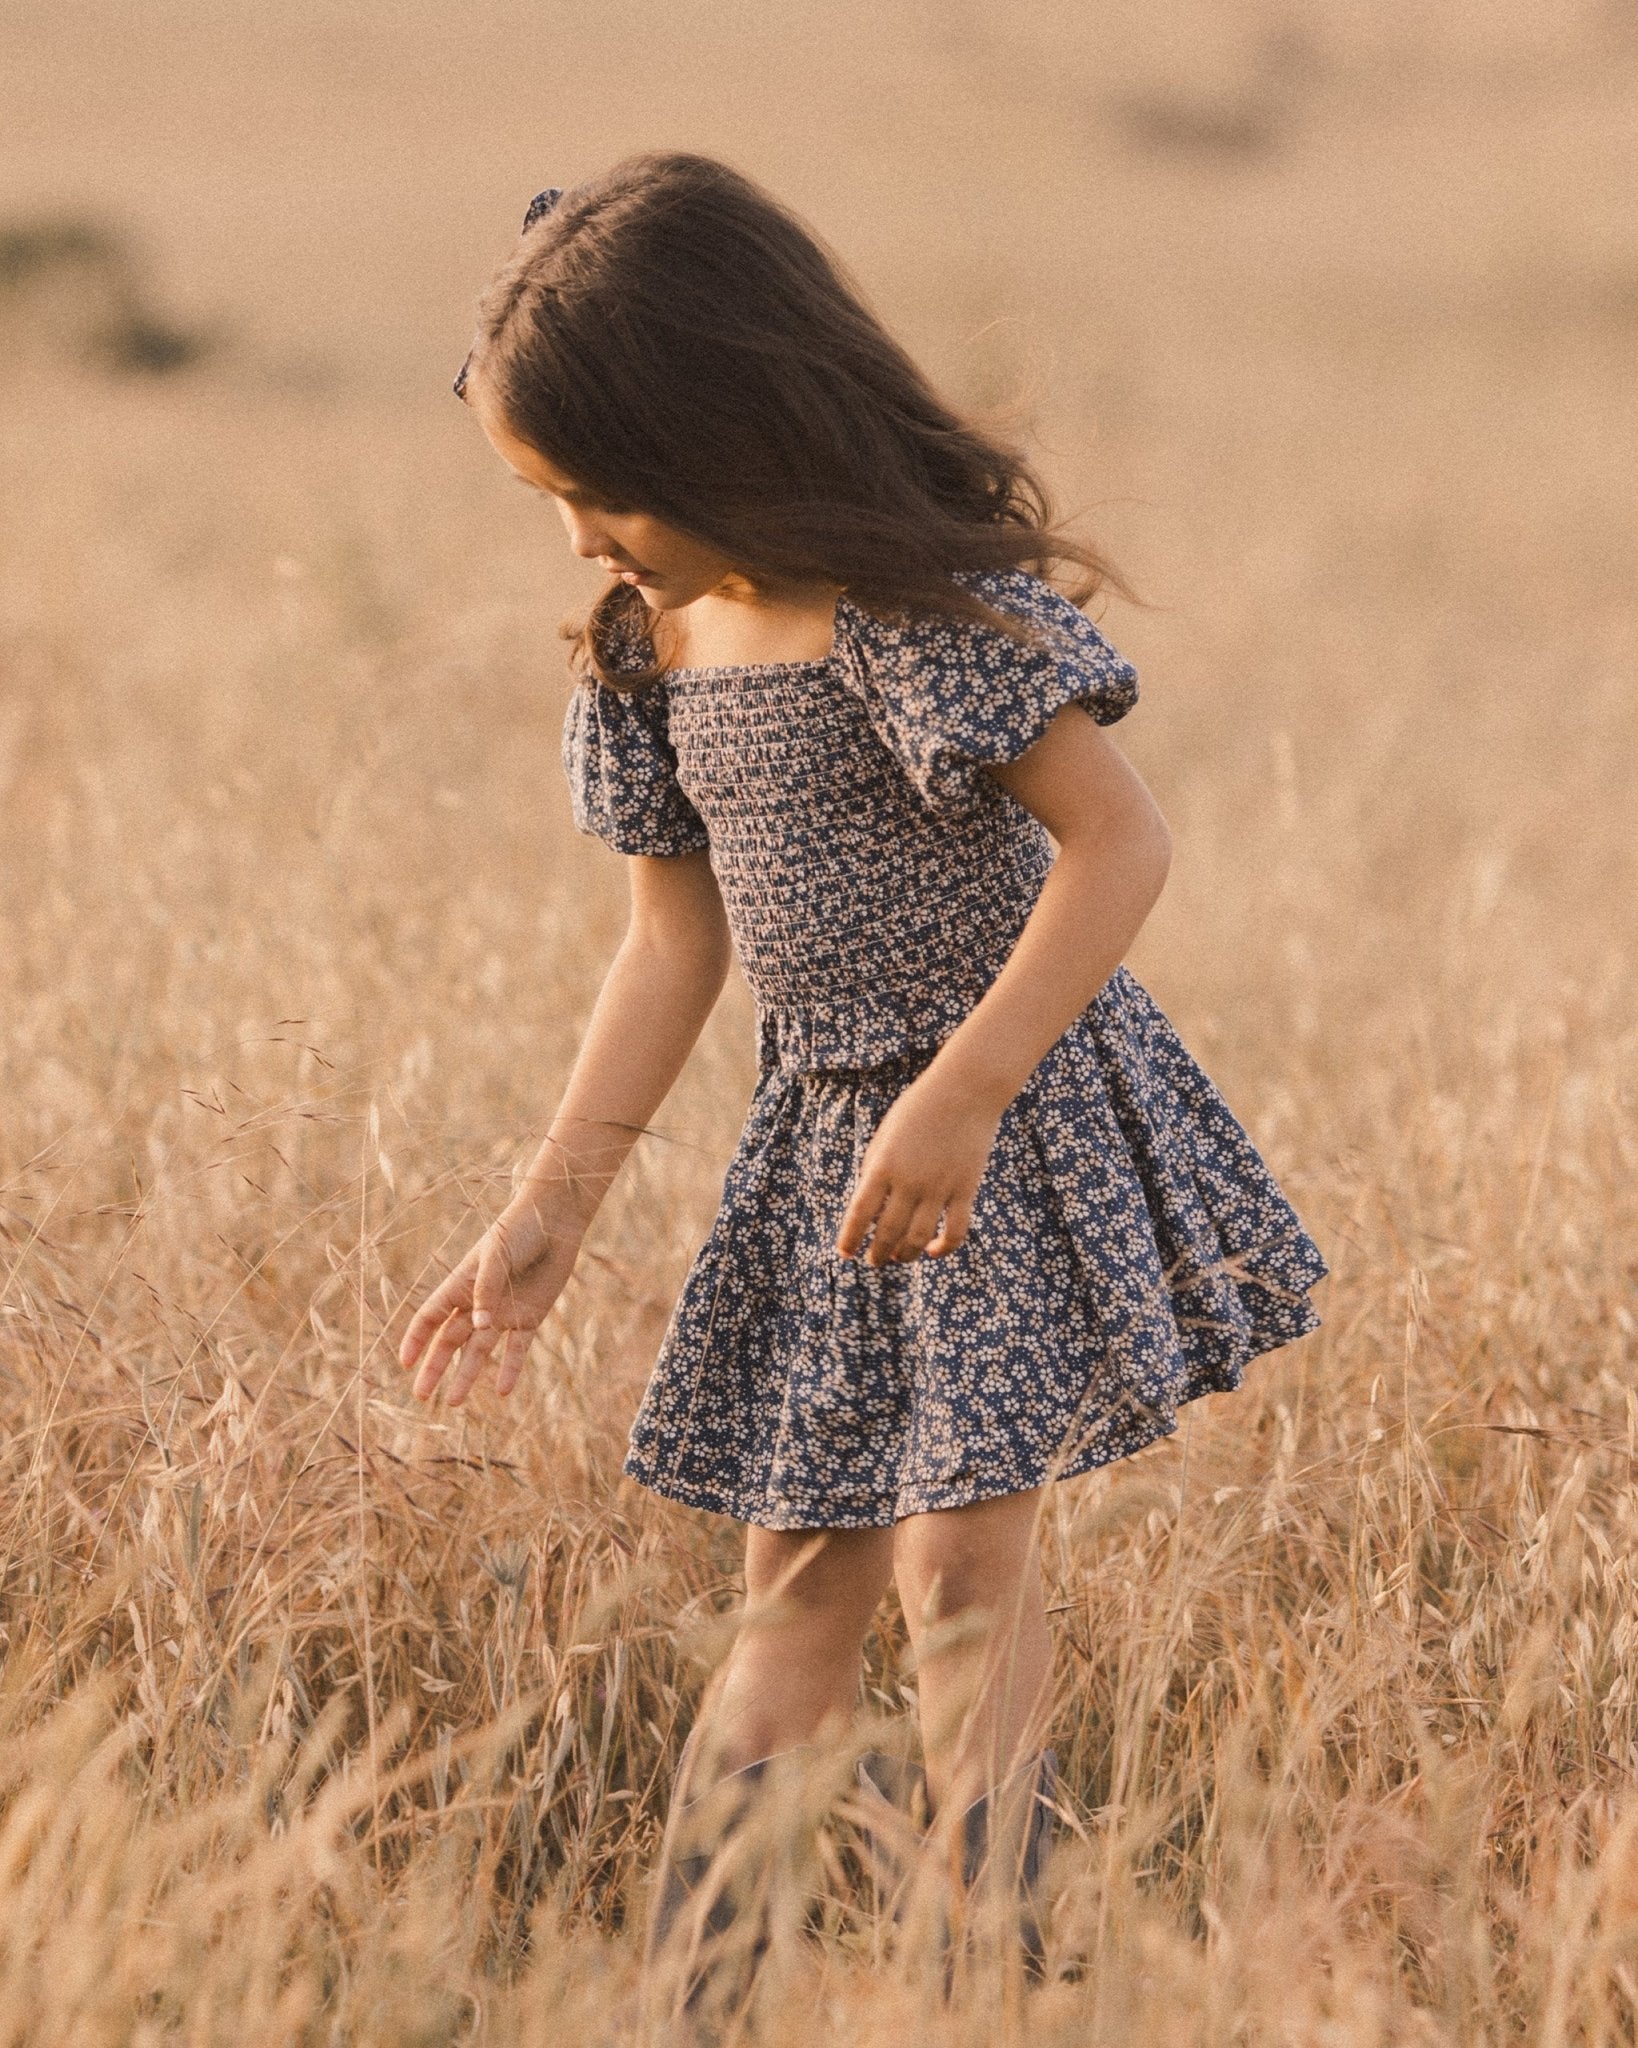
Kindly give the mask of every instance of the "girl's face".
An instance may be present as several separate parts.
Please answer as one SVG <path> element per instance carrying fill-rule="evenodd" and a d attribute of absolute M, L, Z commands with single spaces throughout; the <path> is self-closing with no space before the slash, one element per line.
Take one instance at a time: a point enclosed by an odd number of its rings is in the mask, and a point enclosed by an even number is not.
<path fill-rule="evenodd" d="M 657 613 L 680 608 L 720 588 L 731 579 L 741 583 L 730 560 L 702 542 L 646 512 L 602 502 L 548 462 L 538 450 L 517 438 L 486 394 L 481 376 L 471 375 L 466 394 L 493 448 L 524 483 L 554 498 L 575 555 L 600 562 L 605 569 L 637 587 L 645 603 Z"/>

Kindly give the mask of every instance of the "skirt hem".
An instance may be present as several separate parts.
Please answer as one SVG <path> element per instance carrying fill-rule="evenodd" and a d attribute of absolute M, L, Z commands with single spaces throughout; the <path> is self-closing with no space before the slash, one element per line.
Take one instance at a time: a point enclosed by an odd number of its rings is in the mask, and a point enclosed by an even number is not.
<path fill-rule="evenodd" d="M 822 1522 L 794 1519 L 794 1513 L 757 1501 L 735 1489 L 662 1472 L 628 1452 L 622 1473 L 660 1496 L 696 1510 L 722 1514 L 746 1524 L 780 1532 L 819 1529 L 891 1528 L 910 1515 L 972 1505 L 1083 1475 L 1141 1452 L 1175 1433 L 1179 1411 L 1193 1401 L 1212 1394 L 1240 1391 L 1245 1368 L 1258 1358 L 1311 1334 L 1321 1326 L 1321 1318 L 1309 1303 L 1300 1328 L 1259 1334 L 1232 1372 L 1183 1382 L 1170 1409 L 1147 1409 L 1124 1434 L 1118 1449 L 1094 1443 L 1055 1469 L 1050 1463 L 1035 1478 L 1002 1478 L 953 1489 L 936 1485 L 904 1488 L 891 1507 L 838 1515 Z"/>

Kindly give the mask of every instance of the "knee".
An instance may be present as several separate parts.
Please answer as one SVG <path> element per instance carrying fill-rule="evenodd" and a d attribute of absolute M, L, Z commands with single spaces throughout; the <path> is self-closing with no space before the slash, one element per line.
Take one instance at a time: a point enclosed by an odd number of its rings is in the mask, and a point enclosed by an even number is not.
<path fill-rule="evenodd" d="M 923 1532 L 903 1543 L 895 1566 L 900 1601 L 911 1629 L 937 1624 L 995 1605 L 993 1561 L 986 1559 L 974 1545 L 961 1537 Z"/>
<path fill-rule="evenodd" d="M 1032 1528 L 1015 1511 L 1005 1516 L 980 1509 L 950 1511 L 906 1518 L 895 1531 L 894 1571 L 902 1606 L 911 1629 L 947 1622 L 959 1616 L 1002 1615 L 1015 1607 L 1030 1571 L 1038 1568 Z"/>
<path fill-rule="evenodd" d="M 886 1530 L 826 1532 L 823 1542 L 769 1541 L 763 1531 L 756 1534 L 764 1540 L 747 1545 L 747 1624 L 780 1633 L 862 1635 L 875 1610 L 891 1568 L 891 1534 Z"/>

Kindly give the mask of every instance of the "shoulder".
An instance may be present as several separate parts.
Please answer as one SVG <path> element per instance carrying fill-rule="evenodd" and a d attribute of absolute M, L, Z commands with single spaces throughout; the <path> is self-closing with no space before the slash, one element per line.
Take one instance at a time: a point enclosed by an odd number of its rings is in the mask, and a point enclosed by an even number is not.
<path fill-rule="evenodd" d="M 1083 645 L 1104 644 L 1097 627 L 1071 598 L 1039 574 L 1021 568 L 953 572 L 950 581 L 991 609 L 1035 629 L 1038 638 Z M 928 607 L 887 619 L 843 597 L 842 609 L 851 628 L 878 648 L 937 651 L 954 644 L 987 642 L 1018 646 L 1020 637 L 1001 626 L 957 612 Z"/>
<path fill-rule="evenodd" d="M 1098 627 L 1072 599 L 1040 575 L 1021 569 L 958 575 L 955 579 L 993 610 L 1016 618 L 1035 630 L 1040 645 L 1057 656 L 1092 658 L 1101 670 L 1111 659 L 1123 669 L 1130 667 L 1111 647 Z M 993 637 L 998 629 L 988 628 Z"/>
<path fill-rule="evenodd" d="M 1037 573 L 1020 568 L 958 573 L 951 579 L 993 609 L 1028 621 L 1045 629 L 1064 628 L 1073 620 L 1085 621 L 1084 615 L 1070 598 Z"/>
<path fill-rule="evenodd" d="M 594 611 L 584 630 L 573 666 L 574 686 L 569 708 L 571 721 L 594 720 L 605 727 L 638 729 L 664 735 L 670 698 L 664 673 L 654 673 L 654 648 L 643 623 L 620 611 Z"/>
<path fill-rule="evenodd" d="M 1101 720 L 1119 715 L 1137 700 L 1137 673 L 1072 599 L 1035 572 L 1017 568 L 956 573 L 951 579 L 991 609 L 1027 628 L 1022 635 L 997 622 L 928 609 L 886 620 L 844 600 L 847 637 L 856 661 L 879 675 L 895 676 L 939 697 L 977 687 L 988 692 L 1055 675 L 1081 677 L 1084 687 L 1072 693 L 1096 702 Z"/>
<path fill-rule="evenodd" d="M 670 855 L 702 850 L 709 844 L 707 830 L 679 781 L 676 755 L 669 736 L 667 691 L 660 681 L 631 690 L 616 689 L 589 675 L 578 681 L 568 701 L 562 735 L 562 759 L 569 786 L 575 823 L 625 854 Z"/>
<path fill-rule="evenodd" d="M 578 626 L 567 621 L 561 631 L 573 643 L 569 664 L 578 683 L 600 687 L 610 695 L 644 695 L 664 675 L 648 609 L 637 593 L 618 586 L 604 592 Z"/>
<path fill-rule="evenodd" d="M 631 688 L 616 688 L 590 672 L 577 677 L 565 710 L 564 745 L 584 751 L 599 748 L 612 752 L 656 751 L 669 757 L 669 693 L 663 677 Z"/>
<path fill-rule="evenodd" d="M 927 609 L 884 621 L 849 603 L 839 609 L 838 641 L 851 687 L 859 694 L 878 736 L 904 769 L 927 809 L 956 820 L 999 798 L 996 786 L 982 771 L 1015 760 L 1039 738 L 1061 707 L 1077 702 L 1100 724 L 1114 723 L 1137 699 L 1136 671 L 1119 656 L 1070 598 L 1039 576 L 1017 570 L 965 573 L 956 580 L 1002 619 Z"/>
<path fill-rule="evenodd" d="M 595 613 L 585 629 L 580 657 L 574 663 L 574 684 L 566 709 L 564 751 L 641 755 L 656 751 L 669 756 L 669 693 L 664 676 L 651 674 L 652 648 L 639 627 L 618 614 L 599 617 Z M 585 642 L 592 642 L 601 673 L 585 657 Z"/>

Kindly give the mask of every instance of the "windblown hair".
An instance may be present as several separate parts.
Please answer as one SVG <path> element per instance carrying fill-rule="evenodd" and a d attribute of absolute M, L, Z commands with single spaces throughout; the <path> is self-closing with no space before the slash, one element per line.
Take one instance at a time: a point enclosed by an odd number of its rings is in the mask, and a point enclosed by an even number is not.
<path fill-rule="evenodd" d="M 959 572 L 1072 565 L 1075 602 L 1126 584 L 1099 554 L 1057 530 L 1047 490 L 1023 458 L 955 415 L 869 311 L 836 262 L 788 211 L 744 176 L 703 155 L 637 154 L 565 194 L 524 236 L 483 297 L 471 364 L 517 437 L 605 503 L 639 508 L 711 546 L 748 574 L 837 583 L 862 607 L 889 618 L 922 609 L 982 619 L 1017 634 L 1025 630 L 951 578 Z M 641 687 L 660 672 L 640 592 L 615 579 L 571 636 L 574 666 L 617 688 Z M 614 665 L 615 648 L 637 649 L 641 665 Z"/>

